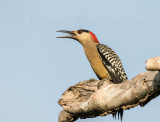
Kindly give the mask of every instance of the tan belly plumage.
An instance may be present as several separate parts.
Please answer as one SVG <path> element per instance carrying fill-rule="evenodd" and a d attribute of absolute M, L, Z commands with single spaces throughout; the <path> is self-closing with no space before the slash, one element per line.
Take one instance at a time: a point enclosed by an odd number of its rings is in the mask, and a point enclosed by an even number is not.
<path fill-rule="evenodd" d="M 88 46 L 84 47 L 84 50 L 87 57 L 93 70 L 100 79 L 102 79 L 106 78 L 110 79 L 110 77 L 108 73 L 108 72 L 104 66 L 100 57 L 98 54 L 97 49 L 95 45 L 91 46 L 91 44 L 88 48 Z"/>

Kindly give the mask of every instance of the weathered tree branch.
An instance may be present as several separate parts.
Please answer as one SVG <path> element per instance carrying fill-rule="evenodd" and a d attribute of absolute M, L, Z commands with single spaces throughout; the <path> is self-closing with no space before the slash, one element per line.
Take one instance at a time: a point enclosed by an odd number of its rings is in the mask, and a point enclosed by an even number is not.
<path fill-rule="evenodd" d="M 152 70 L 156 71 L 156 70 L 160 71 L 160 57 L 155 57 L 148 59 L 146 62 L 146 69 L 148 70 Z"/>
<path fill-rule="evenodd" d="M 113 114 L 122 109 L 124 110 L 132 108 L 138 105 L 142 106 L 142 107 L 146 104 L 151 100 L 156 97 L 160 94 L 160 72 L 158 71 L 148 71 L 138 75 L 134 78 L 128 82 L 126 82 L 118 84 L 113 84 L 113 83 L 109 81 L 104 79 L 104 82 L 102 86 L 98 89 L 97 88 L 97 84 L 99 81 L 92 79 L 85 81 L 79 82 L 78 84 L 71 87 L 63 93 L 62 97 L 61 98 L 58 103 L 62 106 L 64 110 L 60 113 L 59 118 L 59 122 L 71 122 L 77 119 L 78 118 L 89 118 L 99 116 L 104 116 L 109 114 Z"/>

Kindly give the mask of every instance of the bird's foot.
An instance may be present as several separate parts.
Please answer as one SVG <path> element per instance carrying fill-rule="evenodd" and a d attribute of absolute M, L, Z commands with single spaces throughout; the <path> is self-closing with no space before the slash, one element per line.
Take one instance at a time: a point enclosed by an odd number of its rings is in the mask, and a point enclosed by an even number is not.
<path fill-rule="evenodd" d="M 99 81 L 97 85 L 98 90 L 103 84 L 106 80 L 110 80 L 108 81 L 112 80 L 110 78 L 106 78 L 104 79 Z"/>

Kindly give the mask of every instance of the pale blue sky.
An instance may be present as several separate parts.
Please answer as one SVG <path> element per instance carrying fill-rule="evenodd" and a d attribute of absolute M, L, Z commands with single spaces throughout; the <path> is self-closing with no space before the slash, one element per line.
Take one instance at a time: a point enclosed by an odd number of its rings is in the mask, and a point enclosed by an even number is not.
<path fill-rule="evenodd" d="M 156 0 L 152 1 L 148 0 L 136 0 L 132 1 L 126 0 L 94 0 L 41 0 L 1 0 L 0 3 L 0 122 L 57 122 L 59 112 L 63 109 L 56 103 L 66 89 L 80 81 L 92 78 L 97 78 L 93 72 L 86 58 L 81 45 L 74 40 L 64 39 L 57 39 L 56 36 L 64 35 L 55 31 L 64 29 L 68 30 L 87 29 L 92 31 L 96 35 L 100 42 L 109 46 L 114 49 L 121 59 L 129 79 L 133 78 L 137 74 L 145 71 L 145 61 L 150 57 L 159 56 L 160 36 L 160 1 Z M 158 97 L 143 108 L 139 107 L 125 111 L 124 116 L 124 122 L 159 122 L 160 104 L 160 97 Z M 99 117 L 95 119 L 78 120 L 77 122 L 120 122 L 117 120 L 113 120 L 111 115 L 104 117 Z"/>

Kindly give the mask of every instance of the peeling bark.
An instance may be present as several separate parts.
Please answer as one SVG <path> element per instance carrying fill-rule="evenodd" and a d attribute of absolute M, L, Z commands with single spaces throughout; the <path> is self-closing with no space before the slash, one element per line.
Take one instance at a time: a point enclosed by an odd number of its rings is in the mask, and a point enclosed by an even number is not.
<path fill-rule="evenodd" d="M 92 79 L 80 82 L 66 90 L 61 97 L 61 98 L 58 103 L 62 106 L 64 110 L 59 114 L 59 122 L 72 122 L 79 118 L 83 119 L 88 118 L 90 118 L 98 116 L 105 116 L 111 114 L 115 114 L 117 111 L 122 110 L 126 110 L 135 107 L 139 105 L 142 107 L 145 105 L 160 94 L 160 72 L 158 71 L 147 71 L 138 75 L 129 81 L 118 84 L 114 84 L 110 81 L 106 79 L 102 80 L 104 81 L 102 85 L 98 90 L 97 86 L 98 80 Z"/>

